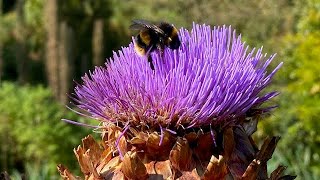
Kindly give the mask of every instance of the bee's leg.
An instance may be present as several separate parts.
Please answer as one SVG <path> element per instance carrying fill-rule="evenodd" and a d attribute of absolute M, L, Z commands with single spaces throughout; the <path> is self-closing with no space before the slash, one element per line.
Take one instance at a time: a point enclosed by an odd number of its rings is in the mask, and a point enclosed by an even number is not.
<path fill-rule="evenodd" d="M 148 57 L 148 61 L 150 64 L 150 68 L 153 70 L 155 70 L 154 66 L 151 55 L 149 53 Z"/>

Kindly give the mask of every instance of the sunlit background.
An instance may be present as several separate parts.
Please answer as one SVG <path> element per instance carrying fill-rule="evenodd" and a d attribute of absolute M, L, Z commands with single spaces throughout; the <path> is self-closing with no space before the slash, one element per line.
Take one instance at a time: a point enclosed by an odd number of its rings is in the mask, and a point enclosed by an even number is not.
<path fill-rule="evenodd" d="M 259 1 L 245 0 L 236 1 L 232 0 L 180 0 L 176 1 L 164 0 L 151 1 L 147 0 L 66 0 L 0 0 L 0 76 L 1 80 L 0 95 L 0 172 L 7 171 L 13 179 L 20 179 L 24 177 L 31 179 L 59 179 L 56 165 L 61 162 L 71 168 L 76 173 L 79 168 L 72 149 L 80 143 L 81 138 L 92 132 L 92 129 L 63 123 L 60 118 L 65 118 L 93 124 L 98 122 L 88 120 L 67 109 L 64 105 L 73 106 L 69 102 L 75 82 L 79 81 L 82 75 L 97 66 L 104 64 L 113 51 L 129 44 L 132 34 L 128 28 L 132 19 L 144 19 L 156 21 L 167 21 L 174 24 L 177 28 L 184 27 L 190 29 L 193 22 L 215 25 L 230 25 L 240 33 L 250 47 L 254 46 L 259 47 L 263 45 L 266 53 L 278 53 L 273 67 L 283 60 L 284 64 L 270 87 L 282 93 L 272 101 L 280 106 L 267 117 L 262 117 L 255 137 L 262 140 L 269 135 L 281 135 L 281 139 L 269 166 L 270 169 L 275 169 L 278 163 L 288 166 L 287 173 L 299 175 L 297 179 L 320 179 L 320 122 L 320 2 L 316 0 L 263 0 Z"/>

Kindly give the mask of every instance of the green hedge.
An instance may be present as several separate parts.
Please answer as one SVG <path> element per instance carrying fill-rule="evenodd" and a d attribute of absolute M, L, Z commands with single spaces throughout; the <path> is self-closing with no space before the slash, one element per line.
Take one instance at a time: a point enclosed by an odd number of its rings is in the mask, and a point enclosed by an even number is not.
<path fill-rule="evenodd" d="M 62 121 L 61 118 L 68 118 L 76 120 L 80 120 L 80 117 L 63 106 L 58 104 L 53 98 L 49 90 L 41 86 L 19 86 L 13 83 L 6 82 L 1 85 L 0 90 L 0 140 L 1 144 L 0 153 L 0 171 L 7 170 L 12 174 L 15 171 L 24 172 L 29 176 L 36 174 L 45 174 L 49 176 L 57 175 L 56 166 L 59 163 L 66 164 L 71 167 L 76 167 L 77 162 L 72 149 L 81 143 L 81 138 L 90 133 L 91 129 L 68 124 Z"/>

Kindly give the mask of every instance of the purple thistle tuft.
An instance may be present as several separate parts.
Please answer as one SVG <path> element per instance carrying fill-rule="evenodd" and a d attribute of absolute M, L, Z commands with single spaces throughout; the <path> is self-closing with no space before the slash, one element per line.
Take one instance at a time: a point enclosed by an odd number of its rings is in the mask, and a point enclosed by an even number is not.
<path fill-rule="evenodd" d="M 262 49 L 250 50 L 231 27 L 213 27 L 194 24 L 190 33 L 186 28 L 179 31 L 181 45 L 178 50 L 165 49 L 162 58 L 157 51 L 151 54 L 156 70 L 151 70 L 146 58 L 138 56 L 134 50 L 133 43 L 114 54 L 105 67 L 96 67 L 94 71 L 87 74 L 83 77 L 83 84 L 76 87 L 74 100 L 79 108 L 87 112 L 91 117 L 96 118 L 103 122 L 129 124 L 135 126 L 177 128 L 181 126 L 185 128 L 223 125 L 230 122 L 237 122 L 237 117 L 241 117 L 252 108 L 258 109 L 261 104 L 276 96 L 276 92 L 264 94 L 259 93 L 270 83 L 273 76 L 283 63 L 278 65 L 269 75 L 266 69 L 273 59 L 275 55 L 268 57 L 262 53 Z"/>

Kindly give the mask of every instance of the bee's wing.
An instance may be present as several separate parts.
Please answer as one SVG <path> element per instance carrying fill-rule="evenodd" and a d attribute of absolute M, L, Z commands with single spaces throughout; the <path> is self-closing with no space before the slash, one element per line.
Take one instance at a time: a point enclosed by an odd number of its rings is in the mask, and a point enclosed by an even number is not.
<path fill-rule="evenodd" d="M 148 21 L 144 20 L 133 20 L 131 26 L 130 24 L 130 29 L 135 30 L 140 30 L 151 29 L 161 34 L 164 34 L 164 31 L 157 26 Z"/>
<path fill-rule="evenodd" d="M 130 29 L 137 30 L 141 30 L 147 28 L 152 28 L 152 26 L 153 24 L 145 20 L 132 20 L 132 25 L 131 23 Z"/>
<path fill-rule="evenodd" d="M 135 30 L 140 30 L 149 29 L 153 26 L 152 25 L 150 22 L 143 20 L 132 20 L 132 24 L 130 25 L 130 29 Z"/>

